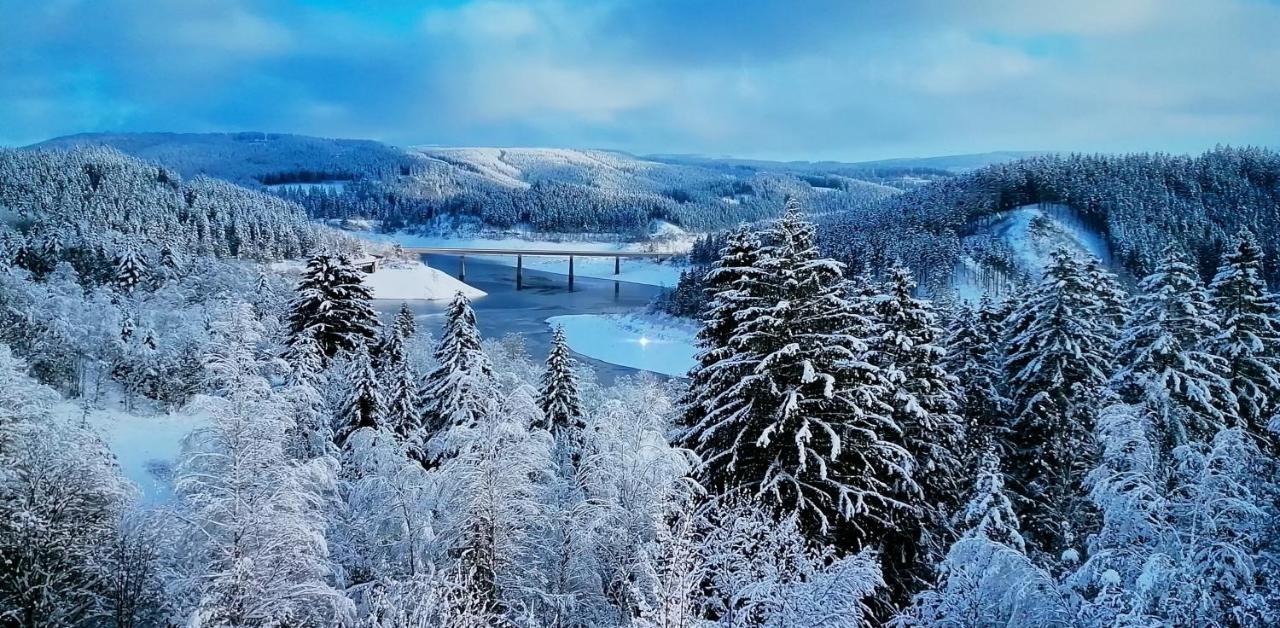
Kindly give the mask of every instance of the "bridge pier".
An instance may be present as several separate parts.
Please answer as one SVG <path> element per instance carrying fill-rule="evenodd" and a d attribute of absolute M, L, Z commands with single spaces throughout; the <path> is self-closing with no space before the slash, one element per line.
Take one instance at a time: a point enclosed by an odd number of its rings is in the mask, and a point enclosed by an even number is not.
<path fill-rule="evenodd" d="M 521 291 L 523 282 L 523 255 L 517 255 L 516 280 L 516 289 Z"/>
<path fill-rule="evenodd" d="M 460 254 L 459 259 L 459 272 L 458 277 L 460 281 L 465 281 L 465 271 L 466 273 L 465 264 L 465 256 Z"/>
<path fill-rule="evenodd" d="M 575 277 L 574 268 L 574 256 L 570 255 L 569 258 L 568 286 L 570 291 L 572 291 L 574 287 L 574 281 Z"/>

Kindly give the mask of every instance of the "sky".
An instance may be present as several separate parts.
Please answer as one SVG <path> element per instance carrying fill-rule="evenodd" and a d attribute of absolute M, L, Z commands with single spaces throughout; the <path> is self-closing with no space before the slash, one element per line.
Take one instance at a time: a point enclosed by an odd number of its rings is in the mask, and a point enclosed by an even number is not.
<path fill-rule="evenodd" d="M 382 140 L 396 145 L 414 144 L 607 148 L 639 153 L 690 153 L 769 159 L 858 160 L 1013 150 L 1198 152 L 1218 144 L 1280 146 L 1280 0 L 968 0 L 964 2 L 824 0 L 594 0 L 476 0 L 340 2 L 333 0 L 0 0 L 0 145 L 23 145 L 64 134 L 101 131 L 267 131 Z"/>

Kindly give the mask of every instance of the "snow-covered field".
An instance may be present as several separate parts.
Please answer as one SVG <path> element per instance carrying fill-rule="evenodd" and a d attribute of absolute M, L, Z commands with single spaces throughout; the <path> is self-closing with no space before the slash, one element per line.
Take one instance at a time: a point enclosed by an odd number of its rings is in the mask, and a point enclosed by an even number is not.
<path fill-rule="evenodd" d="M 674 376 L 683 377 L 694 364 L 696 326 L 690 322 L 658 314 L 590 314 L 557 316 L 547 319 L 548 325 L 563 326 L 569 346 L 573 351 L 592 358 L 619 365 Z"/>
<path fill-rule="evenodd" d="M 447 248 L 483 248 L 507 250 L 526 249 L 596 251 L 633 251 L 683 253 L 688 250 L 690 239 L 668 238 L 644 242 L 625 243 L 597 241 L 573 241 L 544 239 L 429 236 L 399 233 L 390 235 L 372 234 L 359 234 L 382 243 L 394 242 L 406 247 Z M 620 274 L 614 275 L 614 259 L 607 257 L 575 257 L 575 272 L 577 276 L 624 281 L 664 287 L 675 287 L 682 271 L 688 268 L 687 264 L 669 261 L 658 261 L 639 259 L 622 259 Z M 539 257 L 525 256 L 523 265 L 527 269 L 568 275 L 568 257 Z M 498 263 L 514 267 L 517 263 L 516 256 L 484 256 Z"/>
<path fill-rule="evenodd" d="M 446 300 L 452 298 L 456 292 L 460 291 L 470 298 L 485 297 L 485 292 L 466 284 L 445 272 L 419 263 L 415 263 L 397 267 L 380 267 L 376 272 L 366 276 L 364 283 L 371 288 L 375 299 L 400 300 Z"/>
<path fill-rule="evenodd" d="M 141 489 L 143 502 L 147 504 L 159 504 L 171 499 L 171 488 L 166 475 L 178 459 L 183 439 L 194 430 L 207 424 L 209 417 L 196 413 L 156 414 L 133 413 L 113 408 L 91 410 L 85 420 L 99 433 L 116 458 L 123 474 Z M 67 402 L 65 412 L 78 414 L 83 410 L 74 404 Z"/>

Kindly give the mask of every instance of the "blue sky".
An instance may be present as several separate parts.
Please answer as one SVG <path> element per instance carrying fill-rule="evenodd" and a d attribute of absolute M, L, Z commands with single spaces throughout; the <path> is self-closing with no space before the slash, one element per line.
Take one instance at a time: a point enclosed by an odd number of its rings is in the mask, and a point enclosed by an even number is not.
<path fill-rule="evenodd" d="M 588 147 L 785 159 L 867 159 L 1020 149 L 1196 152 L 1219 143 L 1280 146 L 1280 3 L 1269 0 L 875 1 L 515 1 L 87 0 L 0 0 L 0 145 L 20 145 L 63 134 L 91 131 L 277 131 L 417 144 Z"/>

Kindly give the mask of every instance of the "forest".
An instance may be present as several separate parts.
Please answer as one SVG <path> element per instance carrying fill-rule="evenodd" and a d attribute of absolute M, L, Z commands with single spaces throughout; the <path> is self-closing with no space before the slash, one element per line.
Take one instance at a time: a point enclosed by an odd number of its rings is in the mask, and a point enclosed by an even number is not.
<path fill-rule="evenodd" d="M 605 385 L 573 357 L 559 331 L 547 355 L 530 355 L 519 337 L 483 338 L 471 302 L 456 296 L 441 321 L 378 311 L 352 262 L 358 243 L 310 222 L 298 204 L 219 181 L 181 175 L 108 149 L 66 152 L 0 151 L 0 206 L 6 207 L 0 281 L 0 623 L 25 626 L 918 626 L 1253 626 L 1280 623 L 1280 473 L 1280 307 L 1266 280 L 1274 241 L 1264 204 L 1270 152 L 1222 150 L 1199 158 L 1038 158 L 949 178 L 892 197 L 861 226 L 832 231 L 827 211 L 793 195 L 763 218 L 700 243 L 699 358 L 687 378 L 628 377 Z M 1040 277 L 1006 298 L 973 303 L 923 298 L 917 257 L 885 262 L 875 248 L 839 248 L 888 231 L 873 222 L 895 202 L 905 220 L 958 234 L 969 214 L 1038 200 L 1069 202 L 1102 221 L 1138 282 L 1129 286 L 1099 261 L 1063 248 Z M 147 506 L 84 415 L 103 404 L 179 411 L 205 417 L 167 475 L 174 498 Z M 1176 222 L 1155 220 L 1144 172 L 1196 173 L 1166 201 L 1189 213 L 1228 193 L 1239 213 L 1205 211 L 1201 228 L 1149 246 Z M 296 282 L 269 265 L 287 259 L 307 260 Z M 979 194 L 961 183 L 973 180 L 1023 182 Z M 1082 198 L 1077 177 L 1099 187 L 1093 209 Z"/>

